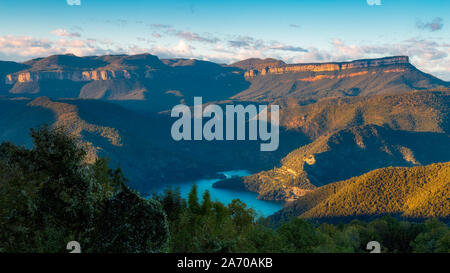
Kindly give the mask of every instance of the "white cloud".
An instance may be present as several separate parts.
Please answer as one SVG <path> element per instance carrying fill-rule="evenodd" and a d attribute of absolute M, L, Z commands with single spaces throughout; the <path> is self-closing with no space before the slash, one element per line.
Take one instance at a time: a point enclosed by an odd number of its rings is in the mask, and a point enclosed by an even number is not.
<path fill-rule="evenodd" d="M 50 32 L 50 33 L 54 35 L 64 37 L 68 37 L 72 38 L 75 37 L 79 37 L 81 36 L 80 33 L 76 32 L 70 32 L 65 29 L 56 29 Z"/>
<path fill-rule="evenodd" d="M 67 40 L 63 38 L 58 40 L 52 40 L 45 38 L 36 38 L 29 36 L 15 36 L 10 35 L 6 36 L 0 36 L 0 54 L 9 60 L 22 61 L 26 59 L 38 57 L 44 57 L 50 55 L 71 53 L 77 55 L 90 55 L 105 54 L 109 52 L 114 52 L 114 49 L 108 48 L 103 42 L 92 39 L 88 39 L 82 40 L 78 39 L 74 40 L 74 39 Z"/>
<path fill-rule="evenodd" d="M 437 41 L 412 38 L 398 43 L 392 43 L 372 45 L 362 44 L 363 45 L 348 44 L 339 39 L 335 39 L 331 42 L 332 48 L 329 50 L 321 50 L 317 48 L 309 48 L 309 52 L 302 55 L 298 55 L 287 59 L 288 62 L 310 62 L 347 61 L 364 58 L 372 58 L 399 55 L 408 55 L 413 65 L 424 71 L 438 76 L 445 80 L 450 80 L 450 48 L 448 44 L 435 42 Z"/>
<path fill-rule="evenodd" d="M 431 22 L 425 23 L 418 21 L 416 23 L 417 28 L 425 30 L 428 30 L 432 32 L 440 30 L 444 27 L 443 20 L 442 18 L 438 17 L 436 18 L 434 18 Z"/>
<path fill-rule="evenodd" d="M 269 47 L 270 49 L 286 51 L 301 52 L 308 52 L 308 50 L 301 47 L 289 45 L 287 45 L 280 43 L 278 43 Z"/>
<path fill-rule="evenodd" d="M 176 57 L 181 58 L 193 58 L 194 56 L 193 50 L 196 49 L 190 45 L 185 41 L 183 40 L 179 40 L 177 44 L 175 46 L 171 47 L 156 46 L 146 51 L 150 51 L 153 55 L 154 54 L 162 58 L 172 58 Z"/>
<path fill-rule="evenodd" d="M 202 35 L 201 34 L 189 31 L 185 31 L 176 29 L 170 25 L 166 24 L 150 24 L 150 27 L 156 30 L 162 31 L 163 32 L 168 35 L 174 36 L 185 40 L 188 41 L 200 42 L 205 43 L 209 43 L 211 44 L 216 43 L 220 41 L 220 39 L 216 37 L 214 37 L 210 34 L 207 33 Z M 157 38 L 161 38 L 161 33 L 153 32 L 153 36 Z"/>
<path fill-rule="evenodd" d="M 81 4 L 81 0 L 68 0 L 66 1 L 68 5 L 72 6 L 77 5 L 75 6 L 80 6 Z"/>
<path fill-rule="evenodd" d="M 177 33 L 176 31 L 176 36 L 180 38 L 184 39 L 188 41 L 193 41 L 209 43 L 215 43 L 219 41 L 219 39 L 214 37 L 210 37 L 202 36 L 196 33 L 183 31 L 178 31 Z"/>

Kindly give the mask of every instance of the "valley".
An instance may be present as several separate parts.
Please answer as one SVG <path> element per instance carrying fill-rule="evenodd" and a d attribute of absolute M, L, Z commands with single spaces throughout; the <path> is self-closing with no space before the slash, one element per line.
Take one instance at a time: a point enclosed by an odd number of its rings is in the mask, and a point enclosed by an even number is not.
<path fill-rule="evenodd" d="M 88 162 L 94 162 L 97 157 L 108 157 L 112 166 L 120 166 L 132 187 L 146 195 L 157 189 L 182 182 L 209 179 L 215 182 L 211 190 L 245 190 L 263 200 L 288 201 L 292 205 L 275 215 L 302 215 L 310 217 L 321 217 L 353 215 L 352 211 L 341 214 L 304 202 L 333 188 L 337 181 L 349 181 L 375 170 L 393 167 L 415 168 L 436 163 L 443 164 L 450 161 L 450 88 L 450 83 L 420 71 L 411 64 L 407 56 L 400 56 L 335 63 L 303 64 L 289 64 L 273 59 L 250 59 L 227 65 L 192 59 L 162 59 L 150 54 L 79 57 L 69 54 L 30 60 L 22 63 L 0 62 L 0 140 L 30 147 L 29 129 L 45 124 L 55 127 L 64 127 L 88 149 Z M 216 104 L 222 106 L 230 104 L 280 105 L 279 149 L 271 152 L 260 151 L 261 141 L 174 141 L 170 135 L 172 123 L 177 119 L 170 116 L 171 107 L 180 104 L 193 105 L 195 96 L 202 97 L 204 105 Z M 417 206 L 408 210 L 386 211 L 411 217 L 444 216 L 440 211 L 423 213 L 424 207 Z M 251 175 L 220 180 L 219 172 L 244 169 L 251 171 Z M 383 179 L 373 178 L 380 184 L 384 183 Z M 448 190 L 448 184 L 438 184 Z M 316 209 L 307 213 L 305 208 Z M 362 210 L 368 215 L 375 212 Z M 348 197 L 339 195 L 344 201 Z"/>

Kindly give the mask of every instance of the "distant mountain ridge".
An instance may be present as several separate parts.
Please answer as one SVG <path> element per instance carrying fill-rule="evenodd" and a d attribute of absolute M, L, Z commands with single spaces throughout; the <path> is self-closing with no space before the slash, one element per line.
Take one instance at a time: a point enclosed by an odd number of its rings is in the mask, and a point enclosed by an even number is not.
<path fill-rule="evenodd" d="M 46 96 L 52 99 L 69 98 L 97 99 L 108 100 L 120 103 L 124 101 L 130 101 L 126 105 L 152 112 L 156 112 L 169 109 L 173 106 L 182 102 L 192 103 L 194 95 L 202 96 L 204 101 L 223 100 L 228 98 L 247 88 L 249 84 L 242 75 L 239 68 L 232 68 L 209 62 L 197 60 L 177 59 L 161 59 L 151 54 L 127 55 L 113 55 L 80 57 L 70 55 L 57 55 L 35 59 L 13 66 L 9 63 L 0 62 L 0 95 L 37 97 Z M 6 67 L 2 72 L 1 67 Z"/>
<path fill-rule="evenodd" d="M 307 64 L 288 64 L 266 60 L 251 60 L 251 62 L 240 62 L 235 65 L 246 68 L 245 77 L 252 83 L 248 89 L 234 96 L 233 99 L 255 101 L 273 101 L 281 98 L 290 99 L 306 104 L 314 102 L 320 99 L 334 97 L 363 96 L 381 94 L 396 94 L 418 90 L 449 87 L 450 84 L 431 75 L 422 72 L 410 64 L 408 56 L 395 56 L 376 59 L 367 59 L 348 62 L 315 63 Z"/>
<path fill-rule="evenodd" d="M 394 56 L 392 57 L 387 57 L 376 59 L 364 59 L 347 62 L 337 62 L 315 63 L 287 64 L 281 61 L 277 61 L 272 59 L 268 59 L 256 61 L 257 60 L 238 62 L 229 66 L 245 67 L 248 71 L 246 73 L 246 77 L 254 77 L 259 75 L 279 74 L 301 72 L 319 72 L 340 71 L 352 69 L 357 69 L 373 67 L 379 67 L 395 65 L 409 64 L 409 56 Z"/>
<path fill-rule="evenodd" d="M 233 99 L 240 101 L 273 102 L 278 99 L 292 99 L 301 103 L 311 103 L 323 98 L 372 95 L 377 94 L 400 93 L 424 89 L 449 87 L 450 83 L 438 79 L 420 71 L 410 64 L 408 56 L 399 56 L 343 62 L 300 64 L 287 64 L 277 59 L 248 59 L 229 65 L 222 65 L 211 62 L 192 59 L 162 59 L 150 54 L 128 55 L 114 55 L 79 57 L 69 54 L 35 59 L 22 63 L 0 62 L 0 94 L 11 96 L 47 96 L 53 99 L 68 98 L 84 98 L 109 100 L 128 106 L 155 112 L 166 110 L 181 102 L 192 104 L 192 96 L 202 96 L 205 102 Z"/>

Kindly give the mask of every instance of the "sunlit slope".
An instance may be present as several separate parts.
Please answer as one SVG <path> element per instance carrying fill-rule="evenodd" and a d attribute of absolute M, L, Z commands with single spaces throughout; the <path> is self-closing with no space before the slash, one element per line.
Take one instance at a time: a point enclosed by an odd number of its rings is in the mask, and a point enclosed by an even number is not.
<path fill-rule="evenodd" d="M 343 181 L 330 184 L 319 188 L 293 202 L 273 217 L 280 219 L 295 216 L 306 218 L 339 218 L 351 216 L 357 216 L 364 217 L 387 214 L 410 218 L 422 218 L 433 217 L 448 218 L 450 211 L 450 203 L 448 199 L 450 195 L 450 163 L 438 163 L 432 165 L 412 167 L 390 167 L 375 170 L 360 176 Z"/>
<path fill-rule="evenodd" d="M 362 98 L 326 100 L 307 106 L 299 106 L 295 109 L 286 109 L 281 120 L 301 120 L 290 130 L 300 131 L 311 138 L 312 142 L 294 150 L 281 160 L 280 166 L 242 179 L 246 188 L 259 193 L 262 199 L 294 199 L 319 186 L 360 175 L 374 169 L 391 166 L 410 166 L 450 161 L 449 115 L 450 91 L 422 91 L 405 94 Z"/>

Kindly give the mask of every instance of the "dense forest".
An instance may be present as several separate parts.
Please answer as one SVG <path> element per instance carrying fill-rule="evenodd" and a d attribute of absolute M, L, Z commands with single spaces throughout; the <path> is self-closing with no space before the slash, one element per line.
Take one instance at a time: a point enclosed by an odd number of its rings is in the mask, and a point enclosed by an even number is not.
<path fill-rule="evenodd" d="M 79 241 L 83 252 L 117 253 L 164 252 L 296 252 L 300 253 L 367 252 L 366 246 L 369 241 L 379 241 L 383 252 L 409 253 L 414 252 L 450 252 L 450 231 L 447 225 L 435 219 L 418 223 L 403 221 L 387 216 L 366 222 L 356 220 L 345 224 L 332 224 L 315 222 L 311 220 L 295 218 L 275 226 L 266 219 L 257 217 L 256 212 L 238 199 L 227 205 L 212 200 L 208 192 L 199 193 L 194 185 L 187 199 L 182 198 L 178 190 L 169 188 L 163 193 L 145 199 L 127 186 L 126 179 L 120 169 L 109 169 L 107 158 L 99 158 L 93 163 L 85 163 L 86 152 L 81 142 L 70 136 L 62 129 L 51 129 L 45 126 L 31 131 L 34 146 L 30 149 L 7 143 L 0 144 L 0 252 L 67 252 L 66 246 L 69 241 Z"/>
<path fill-rule="evenodd" d="M 199 201 L 196 189 L 195 184 L 187 200 L 182 198 L 178 190 L 174 189 L 167 189 L 164 194 L 154 196 L 162 205 L 167 214 L 171 233 L 169 244 L 169 252 L 228 252 L 273 253 L 356 253 L 367 252 L 366 247 L 367 243 L 374 240 L 380 242 L 383 252 L 399 253 L 424 252 L 450 252 L 450 231 L 447 225 L 436 219 L 430 219 L 421 223 L 401 221 L 389 216 L 385 216 L 369 222 L 354 220 L 349 223 L 331 224 L 325 222 L 321 223 L 305 219 L 294 218 L 276 227 L 272 225 L 265 219 L 256 217 L 256 212 L 237 199 L 227 206 L 219 202 L 212 201 L 207 190 Z"/>
<path fill-rule="evenodd" d="M 450 203 L 448 199 L 450 195 L 450 162 L 437 163 L 424 166 L 406 167 L 390 167 L 377 169 L 360 176 L 343 181 L 336 182 L 317 188 L 294 201 L 290 202 L 279 211 L 269 217 L 270 221 L 277 222 L 294 217 L 323 219 L 328 217 L 328 221 L 347 218 L 372 219 L 377 216 L 388 214 L 403 218 L 416 220 L 437 217 L 447 224 L 450 220 Z"/>

